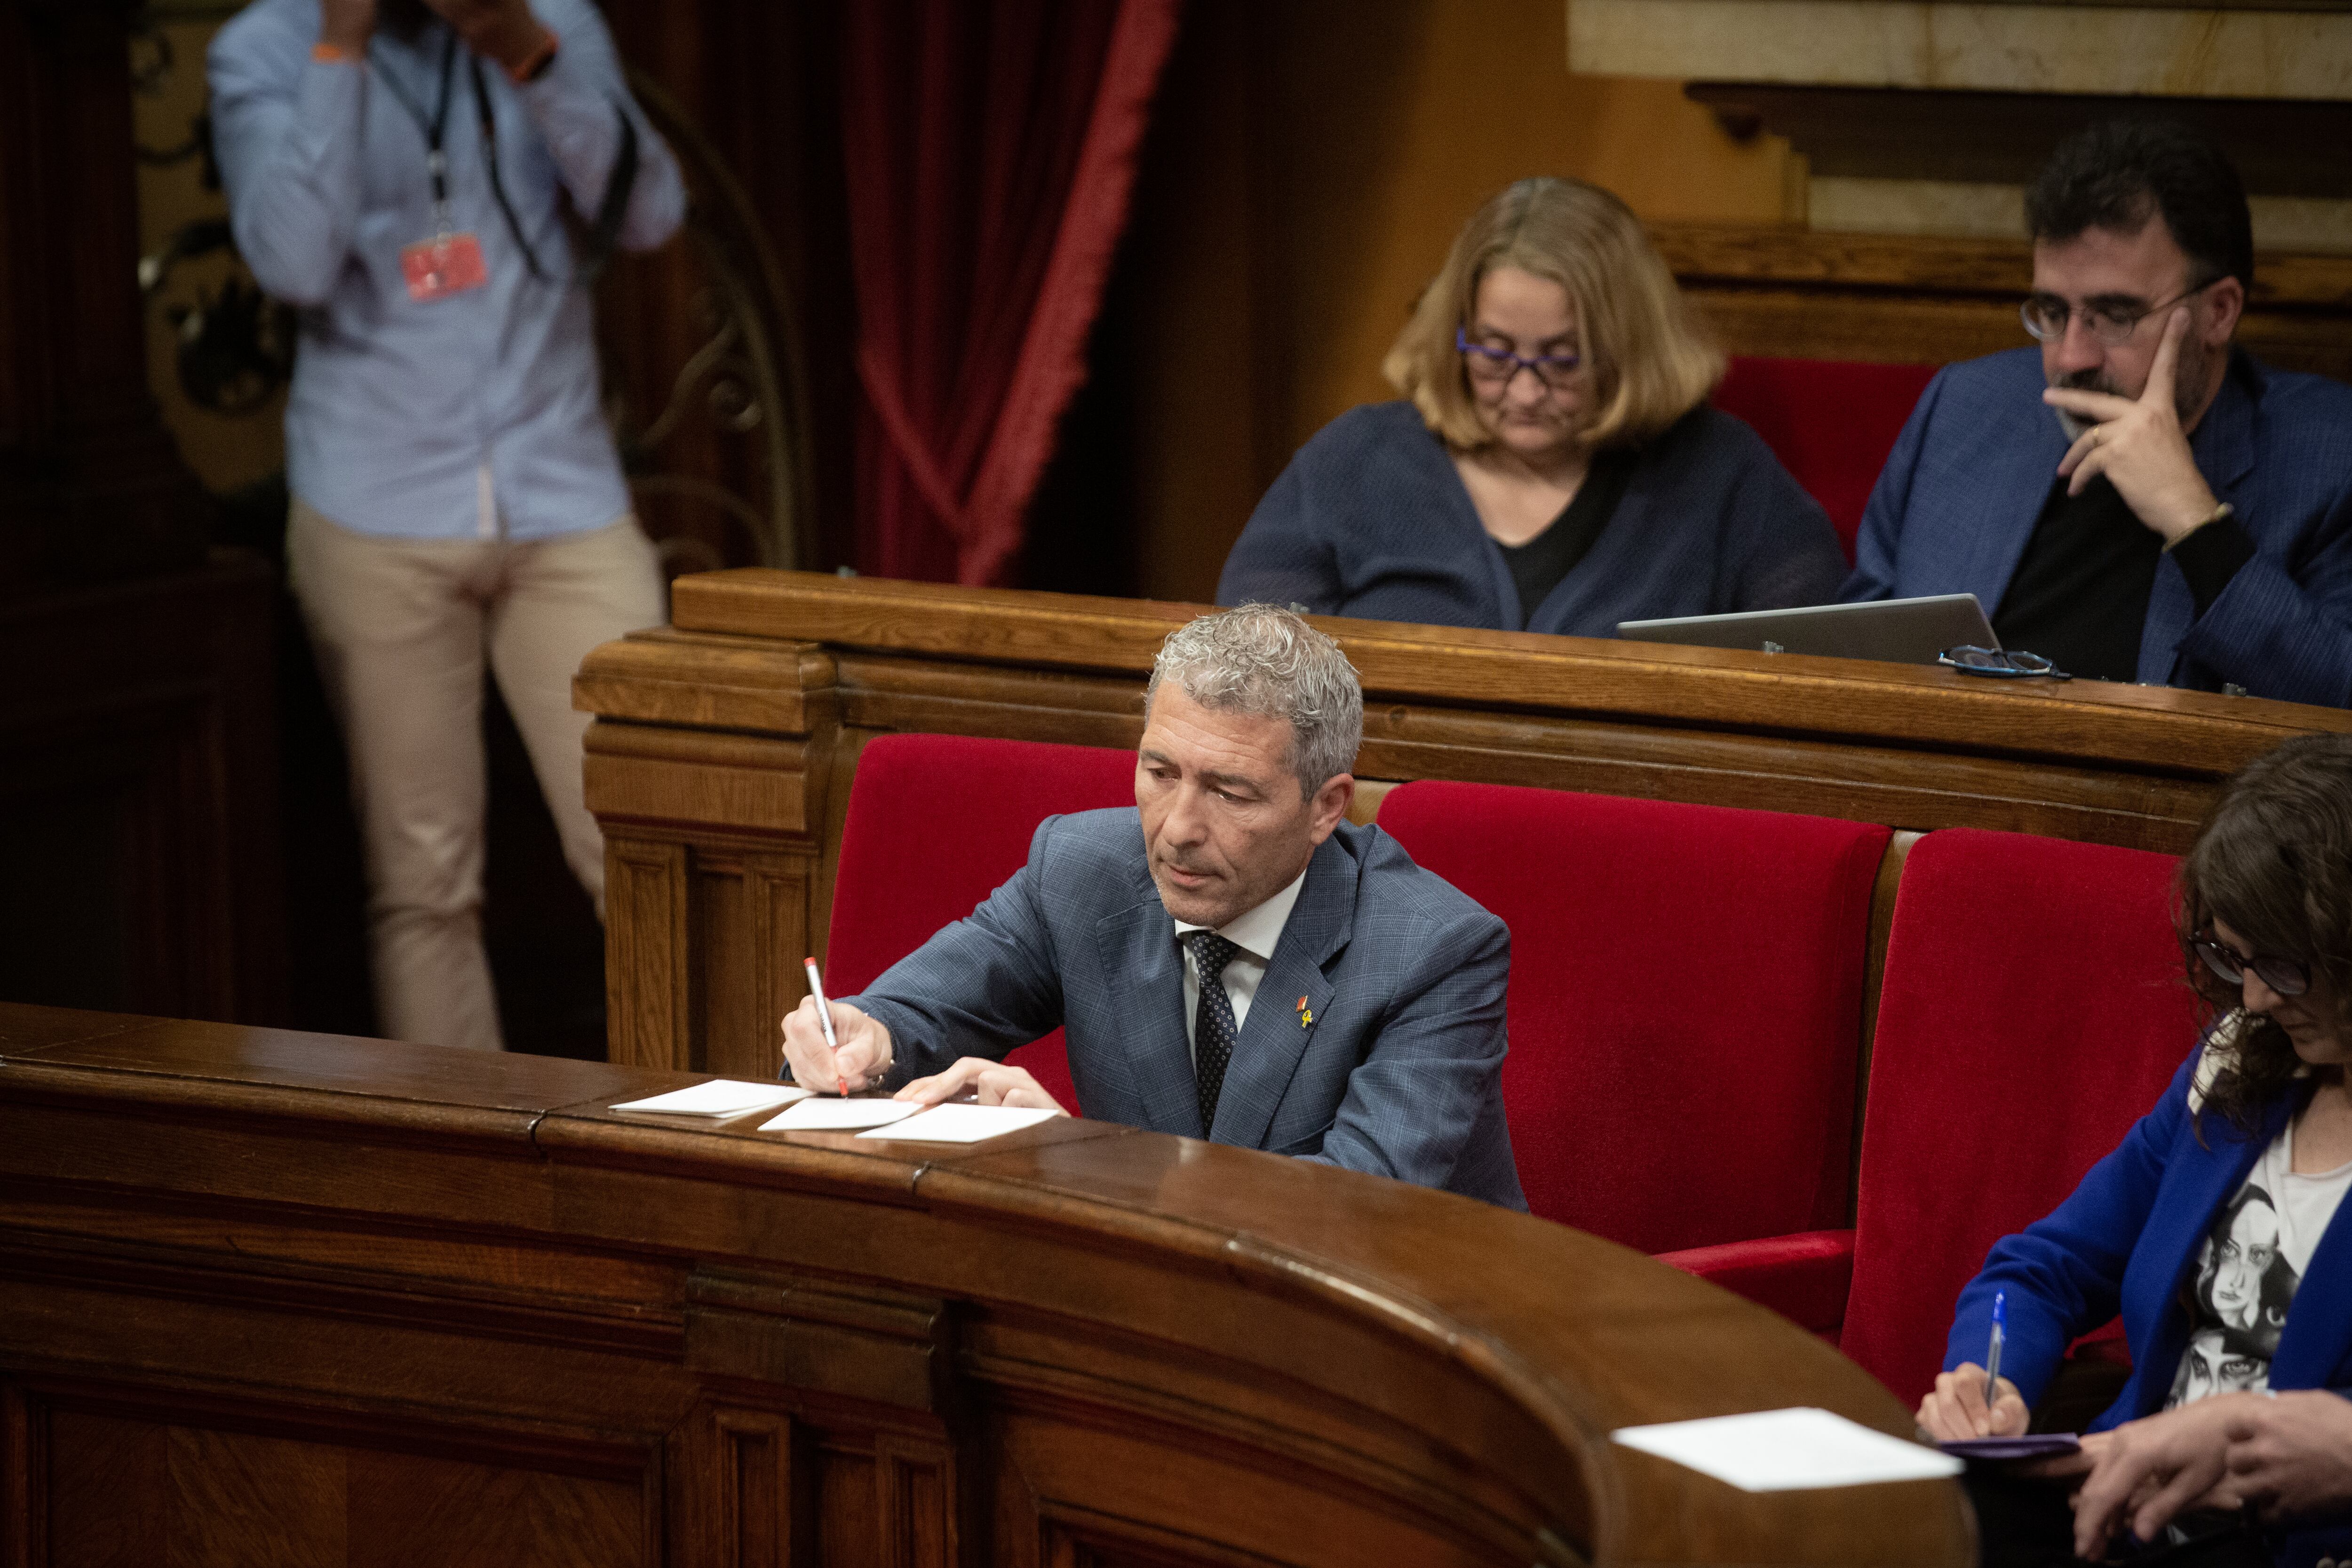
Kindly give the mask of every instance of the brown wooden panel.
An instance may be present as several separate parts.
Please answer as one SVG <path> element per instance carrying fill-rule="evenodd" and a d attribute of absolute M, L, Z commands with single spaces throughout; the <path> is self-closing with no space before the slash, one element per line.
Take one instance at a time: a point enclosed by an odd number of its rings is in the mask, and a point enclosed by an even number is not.
<path fill-rule="evenodd" d="M 870 1447 L 860 1448 L 837 1441 L 819 1441 L 809 1446 L 816 1489 L 814 1542 L 806 1560 L 827 1568 L 896 1568 L 881 1513 L 880 1481 L 877 1461 Z"/>
<path fill-rule="evenodd" d="M 156 1424 L 129 1422 L 78 1413 L 42 1411 L 47 1453 L 33 1492 L 44 1496 L 43 1517 L 48 1555 L 37 1560 L 48 1568 L 115 1568 L 119 1565 L 166 1563 L 173 1532 L 168 1510 L 171 1496 L 170 1429 Z"/>
<path fill-rule="evenodd" d="M 51 1413 L 49 1526 L 58 1568 L 169 1563 L 175 1568 L 401 1568 L 425 1561 L 466 1568 L 623 1568 L 650 1563 L 643 1484 L 62 1408 Z"/>
<path fill-rule="evenodd" d="M 689 1012 L 693 1000 L 688 962 L 690 904 L 687 850 L 684 845 L 626 837 L 606 829 L 605 960 L 610 1059 L 614 1063 L 692 1068 L 701 1064 L 690 1045 Z"/>

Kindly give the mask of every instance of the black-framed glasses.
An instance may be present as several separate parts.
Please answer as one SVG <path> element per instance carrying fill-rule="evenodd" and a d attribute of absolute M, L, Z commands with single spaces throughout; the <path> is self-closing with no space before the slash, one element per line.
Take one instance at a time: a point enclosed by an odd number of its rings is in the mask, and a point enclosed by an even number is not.
<path fill-rule="evenodd" d="M 2221 279 L 2210 279 L 2158 303 L 2142 308 L 2091 304 L 2077 307 L 2057 295 L 2037 291 L 2021 304 L 2019 316 L 2027 332 L 2039 341 L 2051 342 L 2063 339 L 2073 318 L 2079 313 L 2094 338 L 2106 348 L 2120 347 L 2130 340 L 2142 321 L 2189 299 Z"/>
<path fill-rule="evenodd" d="M 2281 996 L 2294 997 L 2305 994 L 2310 987 L 2308 966 L 2297 961 L 2268 955 L 2242 956 L 2208 933 L 2192 939 L 2190 947 L 2210 972 L 2230 985 L 2241 985 L 2244 973 L 2250 970 L 2267 986 Z"/>
<path fill-rule="evenodd" d="M 2044 657 L 2026 651 L 2007 651 L 1971 645 L 1962 645 L 1940 650 L 1936 662 L 1968 674 L 2000 679 L 2042 677 L 2055 680 L 2068 680 L 2074 678 Z"/>
<path fill-rule="evenodd" d="M 1567 389 L 1582 361 L 1580 353 L 1526 356 L 1476 343 L 1468 339 L 1465 329 L 1457 328 L 1456 349 L 1464 357 L 1465 371 L 1472 379 L 1494 385 L 1507 386 L 1522 369 L 1534 371 L 1540 384 L 1553 391 Z"/>

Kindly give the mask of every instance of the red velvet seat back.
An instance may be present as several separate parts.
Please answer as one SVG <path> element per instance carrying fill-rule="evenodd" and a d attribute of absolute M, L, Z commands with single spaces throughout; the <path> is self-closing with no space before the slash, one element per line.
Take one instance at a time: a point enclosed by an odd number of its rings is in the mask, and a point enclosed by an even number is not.
<path fill-rule="evenodd" d="M 1821 503 L 1837 530 L 1850 563 L 1867 498 L 1900 431 L 1937 366 L 1735 356 L 1713 398 L 1716 406 L 1755 427 L 1791 475 Z"/>
<path fill-rule="evenodd" d="M 1502 786 L 1416 781 L 1388 795 L 1379 820 L 1413 857 L 1507 922 L 1513 940 L 1504 1097 L 1522 1183 L 1534 1213 L 1653 1253 L 1845 1224 L 1853 1104 L 1870 894 L 1889 830 L 1823 818 Z"/>
<path fill-rule="evenodd" d="M 860 753 L 843 829 L 825 960 L 825 985 L 832 995 L 852 995 L 945 925 L 964 917 L 1024 863 L 1035 827 L 1047 816 L 1134 804 L 1134 752 L 1108 749 L 929 734 L 877 736 Z M 1059 1029 L 1011 1055 L 1069 1109 L 1077 1110 Z"/>
<path fill-rule="evenodd" d="M 1957 829 L 1928 834 L 1911 849 L 1899 887 L 1873 1050 L 1861 1160 L 1853 1275 L 1841 1348 L 1914 1405 L 1940 1369 L 1957 1297 L 1994 1241 L 2047 1215 L 2156 1100 L 2196 1039 L 2195 1012 L 2168 917 L 2172 857 L 2021 835 Z"/>

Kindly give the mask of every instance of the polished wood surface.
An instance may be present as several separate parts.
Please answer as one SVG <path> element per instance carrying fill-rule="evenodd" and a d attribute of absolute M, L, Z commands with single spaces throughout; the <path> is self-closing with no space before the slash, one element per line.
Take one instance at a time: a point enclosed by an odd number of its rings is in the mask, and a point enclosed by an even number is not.
<path fill-rule="evenodd" d="M 2031 253 L 2023 239 L 1843 234 L 1763 226 L 1659 224 L 1651 230 L 1670 268 L 1734 354 L 1938 364 L 2029 345 L 2017 307 L 2031 287 Z M 2238 342 L 2267 364 L 2352 381 L 2352 258 L 2266 253 L 2256 258 L 2256 282 L 2238 331 Z"/>
<path fill-rule="evenodd" d="M 750 1074 L 773 1071 L 777 1021 L 801 997 L 800 954 L 823 952 L 842 814 L 861 745 L 881 731 L 938 731 L 1128 748 L 1140 737 L 1143 682 L 1161 638 L 1201 606 L 744 570 L 683 578 L 675 586 L 674 626 L 595 649 L 575 683 L 575 703 L 598 716 L 587 737 L 587 796 L 608 837 L 607 978 L 612 1060 Z M 2293 732 L 2352 727 L 2347 712 L 2248 699 L 2094 682 L 2000 682 L 1937 668 L 1326 618 L 1362 676 L 1366 692 L 1363 812 L 1389 783 L 1424 777 L 1474 780 L 1843 816 L 1915 831 L 1966 825 L 2180 852 L 2222 778 Z"/>
<path fill-rule="evenodd" d="M 1786 1321 L 1622 1247 L 1452 1195 L 1253 1152 L 1083 1121 L 1061 1121 L 973 1147 L 917 1145 L 625 1115 L 610 1104 L 688 1081 L 678 1074 L 208 1025 L 0 1005 L 0 1563 L 33 1564 L 201 1562 L 770 1564 L 1538 1563 L 1953 1563 L 1971 1560 L 1964 1503 L 1949 1483 L 1749 1495 L 1607 1441 L 1622 1424 L 1811 1404 L 1900 1434 L 1909 1418 L 1866 1374 Z"/>

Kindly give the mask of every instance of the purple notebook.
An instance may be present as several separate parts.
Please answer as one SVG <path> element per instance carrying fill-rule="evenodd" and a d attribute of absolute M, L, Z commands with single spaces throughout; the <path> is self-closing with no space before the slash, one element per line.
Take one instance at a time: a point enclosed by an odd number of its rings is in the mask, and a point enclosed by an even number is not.
<path fill-rule="evenodd" d="M 2078 1436 L 2074 1434 L 2038 1434 L 1940 1442 L 1937 1446 L 1942 1451 L 1966 1458 L 1993 1461 L 2032 1458 L 2076 1452 L 2081 1447 Z"/>

